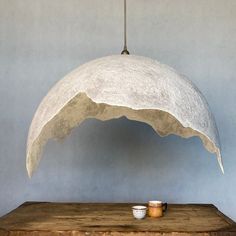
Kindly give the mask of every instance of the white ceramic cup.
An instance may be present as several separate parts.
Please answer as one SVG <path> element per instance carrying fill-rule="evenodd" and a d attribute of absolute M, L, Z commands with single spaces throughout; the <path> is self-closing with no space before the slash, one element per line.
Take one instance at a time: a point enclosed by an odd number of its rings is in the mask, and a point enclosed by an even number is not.
<path fill-rule="evenodd" d="M 142 205 L 138 206 L 134 206 L 132 207 L 133 215 L 136 219 L 143 219 L 146 215 L 147 207 L 145 206 L 141 206 Z"/>

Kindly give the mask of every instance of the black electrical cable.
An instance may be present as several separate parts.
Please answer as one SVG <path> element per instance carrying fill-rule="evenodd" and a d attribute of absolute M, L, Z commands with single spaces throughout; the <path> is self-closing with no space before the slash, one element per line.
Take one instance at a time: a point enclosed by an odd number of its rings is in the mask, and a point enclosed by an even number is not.
<path fill-rule="evenodd" d="M 124 43 L 123 52 L 122 50 L 121 54 L 129 54 L 129 51 L 127 49 L 127 34 L 126 19 L 126 0 L 124 0 Z"/>

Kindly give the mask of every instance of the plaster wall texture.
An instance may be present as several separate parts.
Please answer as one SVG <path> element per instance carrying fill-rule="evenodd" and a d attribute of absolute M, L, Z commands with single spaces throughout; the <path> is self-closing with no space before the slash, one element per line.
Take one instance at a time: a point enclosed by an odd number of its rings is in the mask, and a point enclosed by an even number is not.
<path fill-rule="evenodd" d="M 214 155 L 207 152 L 198 138 L 184 139 L 173 135 L 163 138 L 159 137 L 151 127 L 146 124 L 121 118 L 104 122 L 92 119 L 85 121 L 62 142 L 50 141 L 46 146 L 39 168 L 32 178 L 28 179 L 25 164 L 25 152 L 28 129 L 37 106 L 48 91 L 57 81 L 79 65 L 93 59 L 108 55 L 119 54 L 122 48 L 123 28 L 123 1 L 113 0 L 0 0 L 0 181 L 0 216 L 5 214 L 25 201 L 125 202 L 146 202 L 151 199 L 156 199 L 174 203 L 213 203 L 227 215 L 236 220 L 236 132 L 236 113 L 235 109 L 236 91 L 235 67 L 236 63 L 236 0 L 128 0 L 128 48 L 131 53 L 149 57 L 171 66 L 192 80 L 204 94 L 215 117 L 220 133 L 225 174 L 221 173 Z"/>

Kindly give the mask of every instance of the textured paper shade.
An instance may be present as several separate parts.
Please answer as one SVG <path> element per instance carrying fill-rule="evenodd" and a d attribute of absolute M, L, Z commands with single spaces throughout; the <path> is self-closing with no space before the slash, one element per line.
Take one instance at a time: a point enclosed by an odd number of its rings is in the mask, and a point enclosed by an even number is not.
<path fill-rule="evenodd" d="M 124 116 L 131 120 L 135 120 L 147 123 L 161 136 L 173 134 L 186 138 L 197 136 L 202 140 L 203 144 L 208 151 L 216 154 L 220 166 L 223 173 L 223 167 L 221 159 L 220 146 L 218 133 L 214 118 L 204 97 L 194 84 L 171 68 L 154 60 L 139 56 L 115 55 L 97 59 L 82 65 L 59 81 L 49 92 L 42 101 L 37 110 L 32 121 L 28 136 L 27 149 L 27 159 L 26 163 L 29 176 L 31 176 L 40 161 L 42 149 L 49 138 L 63 138 L 70 133 L 72 129 L 88 118 L 95 118 L 101 120 L 107 120 Z"/>

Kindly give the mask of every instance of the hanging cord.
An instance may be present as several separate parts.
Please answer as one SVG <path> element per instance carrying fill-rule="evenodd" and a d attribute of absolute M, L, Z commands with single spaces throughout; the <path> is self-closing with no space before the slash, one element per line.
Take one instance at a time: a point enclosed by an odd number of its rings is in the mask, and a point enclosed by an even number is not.
<path fill-rule="evenodd" d="M 126 27 L 126 0 L 124 0 L 124 43 L 123 52 L 122 50 L 121 54 L 125 54 L 128 55 L 129 53 L 129 51 L 127 49 L 127 39 L 126 30 L 127 32 Z"/>

